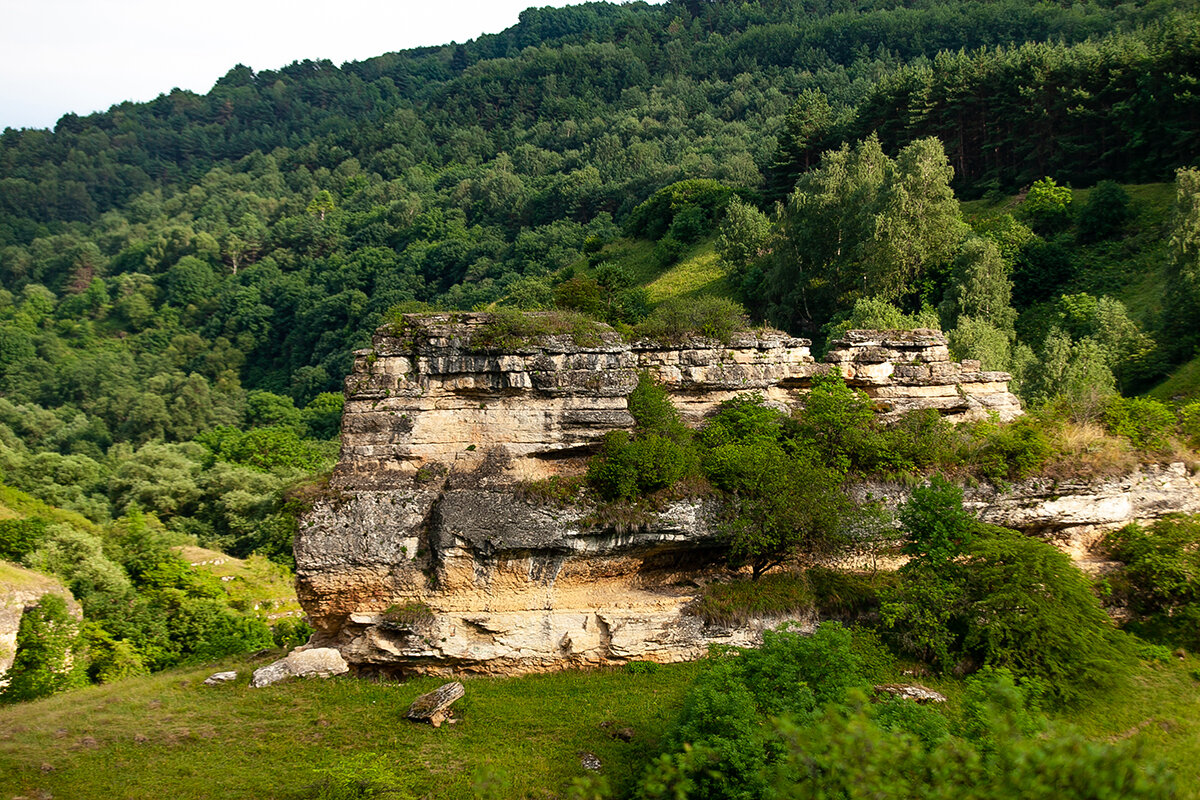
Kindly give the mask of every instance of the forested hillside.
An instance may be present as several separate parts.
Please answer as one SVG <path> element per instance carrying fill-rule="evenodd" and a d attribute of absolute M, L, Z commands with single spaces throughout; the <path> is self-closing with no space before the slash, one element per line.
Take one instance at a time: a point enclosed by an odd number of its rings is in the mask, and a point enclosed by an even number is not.
<path fill-rule="evenodd" d="M 132 608 L 167 608 L 173 591 L 198 602 L 213 598 L 166 554 L 169 543 L 192 542 L 287 563 L 304 482 L 332 464 L 341 405 L 340 386 L 355 350 L 397 309 L 564 308 L 654 332 L 698 325 L 668 299 L 685 280 L 645 284 L 701 263 L 716 276 L 705 291 L 743 304 L 753 317 L 823 341 L 846 326 L 941 325 L 957 355 L 1013 372 L 1026 401 L 1035 405 L 1145 391 L 1194 356 L 1200 329 L 1200 173 L 1190 170 L 1200 149 L 1200 18 L 1193 2 L 993 2 L 769 0 L 685 2 L 594 4 L 524 11 L 517 26 L 470 42 L 391 53 L 358 63 L 299 62 L 274 70 L 231 69 L 206 96 L 180 91 L 84 117 L 64 115 L 53 130 L 5 130 L 0 143 L 0 467 L 4 483 L 77 518 L 35 512 L 0 536 L 0 556 L 43 566 L 71 584 L 103 636 L 136 643 L 136 670 L 179 662 L 181 634 L 97 611 L 118 595 Z M 265 634 L 258 629 L 238 647 L 255 649 Z M 237 626 L 222 616 L 221 637 Z"/>

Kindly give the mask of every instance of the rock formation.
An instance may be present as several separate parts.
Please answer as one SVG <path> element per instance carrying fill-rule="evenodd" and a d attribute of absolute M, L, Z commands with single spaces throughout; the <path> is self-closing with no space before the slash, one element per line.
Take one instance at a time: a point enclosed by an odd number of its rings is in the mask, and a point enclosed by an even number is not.
<path fill-rule="evenodd" d="M 358 671 L 513 672 L 639 660 L 670 661 L 697 657 L 713 642 L 749 644 L 755 631 L 718 629 L 687 613 L 699 584 L 721 569 L 713 500 L 679 500 L 636 520 L 609 519 L 584 503 L 539 501 L 529 482 L 582 473 L 586 457 L 604 432 L 633 425 L 625 400 L 643 370 L 662 384 L 687 420 L 698 422 L 725 399 L 753 390 L 786 407 L 801 403 L 813 376 L 835 367 L 876 401 L 881 414 L 894 415 L 916 408 L 934 408 L 954 421 L 994 414 L 1005 420 L 1021 412 L 1004 373 L 980 372 L 977 362 L 952 363 L 940 332 L 850 332 L 833 346 L 824 365 L 813 360 L 807 341 L 769 330 L 737 334 L 727 343 L 695 337 L 675 346 L 625 341 L 605 326 L 557 334 L 536 327 L 512 330 L 486 314 L 411 315 L 376 335 L 373 348 L 357 353 L 354 370 L 347 380 L 341 456 L 327 493 L 302 520 L 295 547 L 299 597 L 316 632 L 312 645 L 337 647 Z M 1028 486 L 1023 494 L 972 498 L 986 519 L 1006 524 L 1043 519 L 1038 509 L 1063 500 L 1057 488 Z M 1160 506 L 1132 500 L 1123 509 L 1085 524 L 1111 526 Z M 1200 497 L 1192 478 L 1171 472 L 1172 489 Z M 1145 488 L 1162 478 L 1151 476 L 1136 485 Z"/>
<path fill-rule="evenodd" d="M 970 360 L 955 362 L 950 360 L 945 337 L 939 330 L 919 329 L 912 331 L 882 331 L 850 330 L 839 340 L 832 344 L 826 360 L 840 369 L 848 384 L 861 389 L 878 404 L 885 418 L 892 418 L 913 410 L 933 408 L 954 422 L 981 419 L 994 412 L 1002 422 L 1022 414 L 1019 400 L 1009 391 L 1007 385 L 1012 376 L 1006 373 L 980 371 L 980 361 Z"/>
<path fill-rule="evenodd" d="M 21 618 L 26 608 L 36 605 L 41 597 L 48 593 L 60 595 L 66 600 L 70 611 L 77 618 L 81 616 L 81 611 L 68 589 L 54 578 L 22 568 L 7 562 L 0 561 L 0 687 L 6 684 L 5 674 L 12 664 L 15 656 L 16 642 Z"/>

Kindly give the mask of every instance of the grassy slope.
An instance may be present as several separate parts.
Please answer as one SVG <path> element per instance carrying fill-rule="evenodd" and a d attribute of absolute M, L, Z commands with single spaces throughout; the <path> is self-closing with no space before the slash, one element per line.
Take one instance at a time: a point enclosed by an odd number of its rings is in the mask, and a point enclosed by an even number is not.
<path fill-rule="evenodd" d="M 688 250 L 678 262 L 664 269 L 658 265 L 654 257 L 654 243 L 647 240 L 620 239 L 605 247 L 601 254 L 603 259 L 623 266 L 629 273 L 635 284 L 645 286 L 654 305 L 672 297 L 710 295 L 733 297 L 733 291 L 725 279 L 725 272 L 719 264 L 714 239 L 703 240 Z"/>
<path fill-rule="evenodd" d="M 85 517 L 75 512 L 54 507 L 19 490 L 8 486 L 0 485 L 0 520 L 36 516 L 53 523 L 65 523 L 82 530 L 94 532 L 97 526 Z"/>
<path fill-rule="evenodd" d="M 1072 245 L 1077 255 L 1078 274 L 1064 289 L 1069 292 L 1089 292 L 1096 295 L 1109 294 L 1125 303 L 1134 319 L 1146 325 L 1161 308 L 1166 254 L 1166 228 L 1169 223 L 1175 190 L 1172 183 L 1124 185 L 1130 197 L 1130 220 L 1121 239 L 1089 245 Z M 1017 215 L 1019 204 L 1018 197 L 1009 197 L 994 201 L 982 200 L 962 202 L 961 207 L 967 219 L 996 217 L 1006 213 Z M 1073 190 L 1072 206 L 1078 210 L 1084 205 L 1091 190 Z"/>
<path fill-rule="evenodd" d="M 1150 390 L 1147 394 L 1156 399 L 1163 401 L 1189 401 L 1200 400 L 1200 357 L 1197 357 L 1177 368 L 1167 379 Z"/>
<path fill-rule="evenodd" d="M 10 562 L 0 561 L 0 598 L 10 591 L 23 591 L 36 590 L 49 591 L 57 589 L 61 591 L 61 585 L 51 577 L 24 568 Z"/>
<path fill-rule="evenodd" d="M 286 568 L 271 562 L 264 557 L 253 555 L 246 559 L 239 559 L 220 552 L 194 546 L 185 546 L 177 549 L 181 556 L 193 566 L 217 577 L 233 605 L 248 611 L 260 610 L 271 619 L 300 614 L 300 608 L 295 592 L 293 581 Z"/>
<path fill-rule="evenodd" d="M 698 667 L 694 664 L 667 666 L 652 674 L 634 675 L 622 670 L 573 671 L 505 679 L 466 679 L 467 696 L 457 704 L 459 723 L 436 730 L 403 719 L 410 701 L 443 682 L 431 677 L 391 685 L 348 678 L 297 682 L 254 691 L 246 687 L 247 671 L 269 657 L 176 670 L 0 710 L 0 784 L 15 794 L 35 795 L 39 791 L 70 798 L 298 798 L 310 796 L 321 772 L 359 757 L 384 768 L 404 791 L 398 797 L 468 798 L 479 795 L 481 782 L 489 784 L 491 798 L 553 797 L 583 772 L 580 753 L 596 753 L 615 789 L 629 788 L 657 747 Z M 1176 769 L 1182 786 L 1200 787 L 1200 690 L 1189 673 L 1200 666 L 1200 659 L 1144 668 L 1128 687 L 1086 708 L 1053 716 L 1056 723 L 1074 725 L 1096 740 L 1137 739 L 1151 756 L 1164 759 Z M 200 681 L 217 668 L 241 668 L 242 677 L 236 684 L 205 688 Z M 631 744 L 612 738 L 599 725 L 610 720 L 635 729 Z M 948 679 L 922 679 L 957 703 L 962 683 Z"/>
<path fill-rule="evenodd" d="M 403 719 L 411 700 L 444 681 L 428 677 L 401 684 L 385 684 L 347 678 L 297 682 L 254 690 L 246 687 L 247 670 L 270 658 L 177 670 L 0 709 L 0 785 L 10 794 L 34 795 L 38 790 L 69 798 L 297 798 L 309 795 L 319 772 L 356 757 L 366 757 L 385 767 L 407 791 L 399 797 L 469 798 L 478 780 L 492 778 L 496 797 L 552 796 L 582 774 L 580 752 L 592 752 L 601 759 L 606 777 L 617 787 L 628 786 L 654 751 L 697 666 L 668 666 L 653 674 L 633 675 L 623 670 L 575 671 L 510 679 L 466 679 L 467 696 L 457 704 L 459 723 L 436 730 Z M 218 668 L 242 668 L 243 675 L 236 685 L 205 687 L 200 682 Z M 611 720 L 635 729 L 631 744 L 610 737 L 599 724 Z"/>

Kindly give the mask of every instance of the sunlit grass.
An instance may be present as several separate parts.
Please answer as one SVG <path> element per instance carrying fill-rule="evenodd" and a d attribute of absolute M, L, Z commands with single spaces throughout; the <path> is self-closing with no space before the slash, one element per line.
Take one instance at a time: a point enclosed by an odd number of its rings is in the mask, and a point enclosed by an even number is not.
<path fill-rule="evenodd" d="M 677 296 L 709 295 L 731 297 L 732 293 L 715 249 L 715 243 L 709 240 L 688 251 L 684 257 L 647 285 L 650 300 L 655 303 Z"/>
<path fill-rule="evenodd" d="M 274 658 L 231 660 L 205 667 L 185 668 L 0 709 L 0 781 L 6 796 L 44 792 L 63 798 L 301 798 L 309 795 L 320 771 L 365 753 L 382 763 L 408 797 L 474 798 L 476 784 L 485 778 L 499 797 L 557 797 L 572 779 L 584 775 L 579 754 L 589 751 L 599 757 L 608 780 L 617 788 L 628 788 L 657 749 L 661 733 L 674 716 L 696 665 L 674 665 L 640 675 L 617 669 L 563 672 L 514 678 L 467 678 L 467 694 L 455 707 L 459 722 L 437 729 L 409 722 L 404 716 L 413 698 L 445 682 L 437 678 L 420 678 L 401 684 L 342 678 L 294 682 L 255 690 L 246 687 L 250 670 Z M 208 688 L 200 682 L 213 671 L 234 668 L 243 673 L 235 684 Z M 635 730 L 632 743 L 612 738 L 601 723 L 612 721 Z"/>
<path fill-rule="evenodd" d="M 1200 399 L 1200 356 L 1175 369 L 1175 373 L 1146 393 L 1151 397 L 1164 401 L 1191 401 Z"/>
<path fill-rule="evenodd" d="M 583 772 L 580 754 L 595 753 L 618 795 L 630 789 L 660 744 L 699 665 L 668 665 L 653 671 L 607 669 L 505 678 L 466 678 L 466 697 L 455 706 L 459 722 L 436 729 L 403 718 L 411 700 L 445 681 L 431 676 L 402 683 L 378 683 L 349 677 L 294 682 L 251 691 L 246 684 L 250 669 L 274 658 L 276 654 L 175 670 L 106 686 L 92 687 L 32 703 L 0 708 L 0 774 L 4 797 L 45 793 L 64 798 L 310 798 L 322 771 L 359 757 L 381 764 L 405 797 L 472 798 L 486 785 L 496 798 L 556 797 Z M 1200 660 L 1191 656 L 1164 664 L 1143 666 L 1127 685 L 1080 708 L 1052 712 L 1054 723 L 1073 725 L 1096 740 L 1138 739 L 1178 772 L 1181 786 L 1200 786 L 1200 685 L 1193 676 Z M 915 679 L 949 696 L 951 713 L 957 708 L 963 685 L 959 678 L 926 676 Z M 232 685 L 205 687 L 200 681 L 216 669 L 241 669 L 240 679 Z M 612 727 L 631 727 L 636 735 L 627 743 L 608 734 Z"/>

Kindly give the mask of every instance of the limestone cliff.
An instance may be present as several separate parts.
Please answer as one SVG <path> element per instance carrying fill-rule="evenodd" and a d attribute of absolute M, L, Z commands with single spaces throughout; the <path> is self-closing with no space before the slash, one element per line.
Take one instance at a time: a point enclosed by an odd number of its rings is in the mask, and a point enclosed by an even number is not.
<path fill-rule="evenodd" d="M 725 399 L 753 390 L 784 407 L 802 403 L 812 376 L 835 367 L 875 399 L 883 415 L 931 406 L 953 420 L 1020 414 L 1019 402 L 1007 390 L 1008 374 L 980 372 L 978 363 L 951 363 L 940 332 L 851 332 L 833 347 L 824 365 L 813 360 L 808 341 L 773 331 L 739 332 L 727 342 L 695 337 L 673 346 L 646 341 L 626 342 L 606 326 L 564 333 L 513 333 L 488 314 L 411 315 L 376 335 L 373 348 L 359 352 L 347 382 L 341 458 L 331 480 L 330 493 L 303 519 L 295 547 L 299 597 L 322 645 L 336 645 L 360 671 L 408 669 L 509 672 L 644 659 L 667 661 L 696 657 L 714 641 L 744 643 L 755 633 L 711 628 L 684 612 L 707 572 L 721 569 L 712 501 L 679 501 L 632 523 L 605 522 L 584 504 L 541 504 L 522 490 L 532 480 L 579 473 L 602 433 L 633 425 L 625 400 L 643 370 L 664 387 L 685 418 L 696 424 Z"/>

